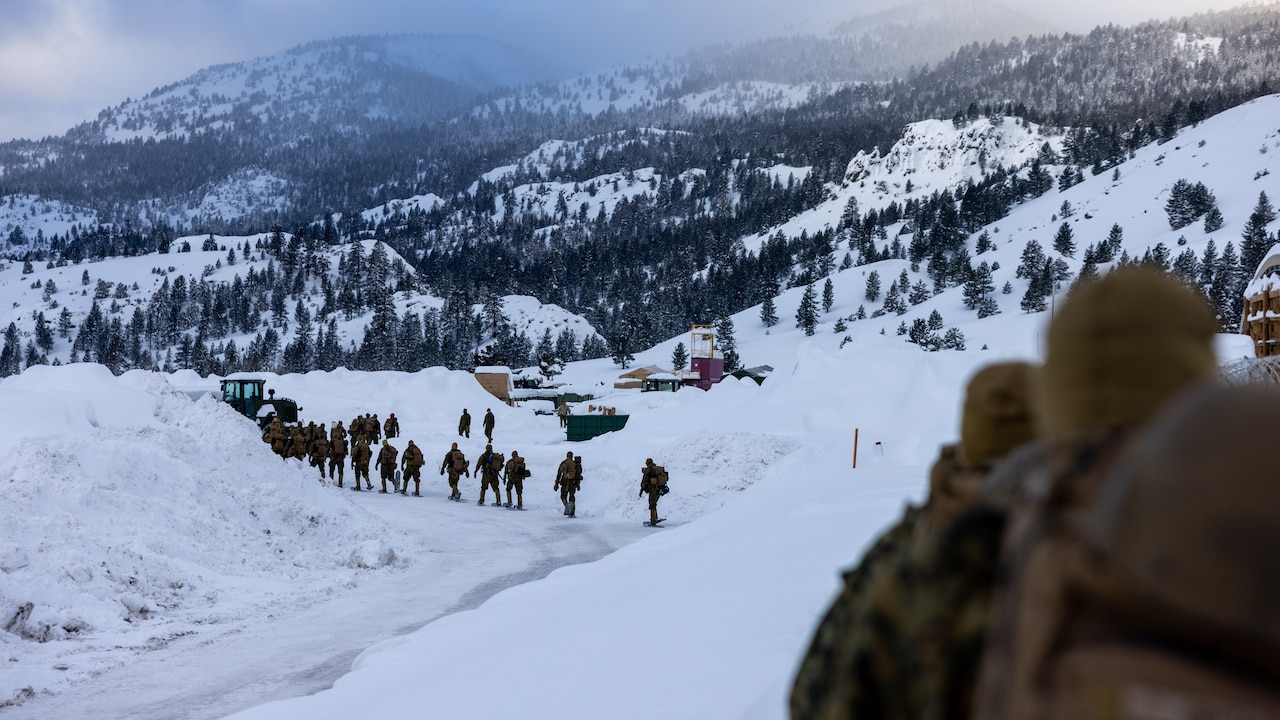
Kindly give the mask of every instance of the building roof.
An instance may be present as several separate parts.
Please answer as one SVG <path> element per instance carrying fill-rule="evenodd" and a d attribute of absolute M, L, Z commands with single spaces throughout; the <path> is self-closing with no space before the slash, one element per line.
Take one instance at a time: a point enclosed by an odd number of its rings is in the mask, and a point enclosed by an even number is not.
<path fill-rule="evenodd" d="M 512 371 L 508 366 L 478 366 L 473 373 L 477 374 L 505 374 L 510 375 Z"/>

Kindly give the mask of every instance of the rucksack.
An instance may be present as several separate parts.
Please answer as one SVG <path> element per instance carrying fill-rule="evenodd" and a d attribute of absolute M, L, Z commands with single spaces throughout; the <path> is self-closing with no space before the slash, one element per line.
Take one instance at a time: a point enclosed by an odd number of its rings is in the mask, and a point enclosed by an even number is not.
<path fill-rule="evenodd" d="M 467 470 L 467 462 L 465 457 L 461 451 L 454 451 L 451 466 L 453 470 L 461 472 Z"/>
<path fill-rule="evenodd" d="M 577 478 L 577 471 L 575 463 L 568 461 L 563 472 L 563 480 L 573 480 Z"/>
<path fill-rule="evenodd" d="M 668 483 L 668 474 L 664 467 L 656 464 L 651 472 L 653 478 L 653 482 L 658 488 L 666 487 Z"/>
<path fill-rule="evenodd" d="M 500 453 L 491 453 L 489 457 L 488 468 L 496 472 L 500 472 L 504 465 L 504 456 Z"/>
<path fill-rule="evenodd" d="M 1127 446 L 1115 462 L 1092 478 L 1054 472 L 1041 503 L 1029 512 L 1014 510 L 1015 529 L 1005 547 L 1009 578 L 998 590 L 976 718 L 1259 718 L 1280 716 L 1280 623 L 1275 622 L 1274 549 L 1280 542 L 1274 511 L 1280 500 L 1273 459 L 1256 447 L 1256 429 L 1273 420 L 1280 392 L 1256 388 L 1203 388 L 1182 397 Z"/>

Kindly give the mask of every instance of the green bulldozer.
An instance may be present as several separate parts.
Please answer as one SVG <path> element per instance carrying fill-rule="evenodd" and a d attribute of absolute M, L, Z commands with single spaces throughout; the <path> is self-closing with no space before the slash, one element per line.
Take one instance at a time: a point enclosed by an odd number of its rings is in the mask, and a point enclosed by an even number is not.
<path fill-rule="evenodd" d="M 221 383 L 222 400 L 247 417 L 255 420 L 261 429 L 265 429 L 276 416 L 284 423 L 295 423 L 298 419 L 298 412 L 303 409 L 292 399 L 275 397 L 274 390 L 268 390 L 264 397 L 265 380 L 259 379 L 223 379 Z"/>

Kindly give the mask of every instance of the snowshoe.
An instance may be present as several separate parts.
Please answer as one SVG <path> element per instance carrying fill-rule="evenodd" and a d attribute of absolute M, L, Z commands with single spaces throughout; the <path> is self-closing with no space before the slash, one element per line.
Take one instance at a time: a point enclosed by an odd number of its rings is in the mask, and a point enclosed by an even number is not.
<path fill-rule="evenodd" d="M 477 502 L 478 505 L 485 505 L 484 500 L 483 498 L 479 498 Z"/>
<path fill-rule="evenodd" d="M 646 521 L 642 524 L 647 527 L 659 527 L 661 523 L 665 521 L 665 518 L 659 518 L 656 522 L 652 522 Z"/>
<path fill-rule="evenodd" d="M 420 496 L 420 493 L 416 491 L 413 494 L 413 496 L 418 497 Z"/>
<path fill-rule="evenodd" d="M 381 494 L 387 494 L 388 492 L 388 491 L 384 489 L 380 489 L 379 492 Z"/>

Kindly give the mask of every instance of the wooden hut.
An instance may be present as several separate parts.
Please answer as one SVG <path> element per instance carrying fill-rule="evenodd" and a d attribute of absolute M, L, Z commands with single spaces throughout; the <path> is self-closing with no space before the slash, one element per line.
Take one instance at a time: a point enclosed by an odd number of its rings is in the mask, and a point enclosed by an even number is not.
<path fill-rule="evenodd" d="M 1276 245 L 1256 270 L 1252 280 L 1247 286 L 1244 293 L 1241 332 L 1250 335 L 1253 342 L 1255 357 L 1260 358 L 1280 356 L 1280 245 Z"/>
<path fill-rule="evenodd" d="M 511 405 L 513 388 L 511 377 L 511 370 L 505 366 L 482 366 L 475 369 L 474 376 L 481 386 L 492 395 L 506 403 Z"/>

